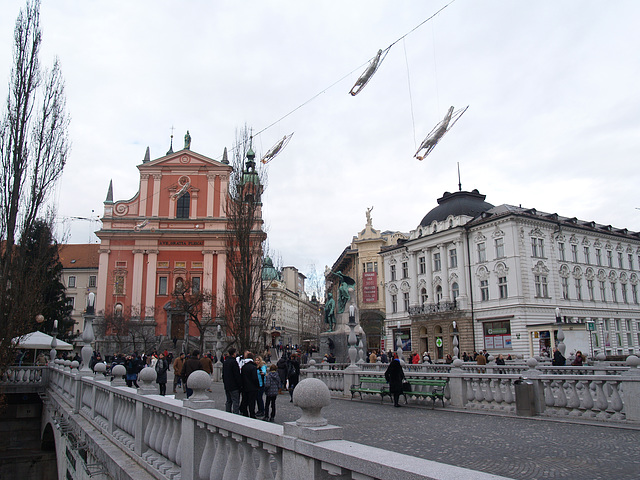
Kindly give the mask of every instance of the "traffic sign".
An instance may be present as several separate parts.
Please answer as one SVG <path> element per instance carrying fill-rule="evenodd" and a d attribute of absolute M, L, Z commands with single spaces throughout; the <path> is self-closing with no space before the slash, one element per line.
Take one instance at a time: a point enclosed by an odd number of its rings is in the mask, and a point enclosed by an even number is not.
<path fill-rule="evenodd" d="M 587 331 L 595 331 L 596 329 L 595 322 L 586 322 L 587 327 Z"/>

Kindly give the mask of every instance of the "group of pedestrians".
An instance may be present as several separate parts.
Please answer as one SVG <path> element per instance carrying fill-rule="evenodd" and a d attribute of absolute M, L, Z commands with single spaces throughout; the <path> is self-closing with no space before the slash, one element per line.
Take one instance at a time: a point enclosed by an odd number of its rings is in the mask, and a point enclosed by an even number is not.
<path fill-rule="evenodd" d="M 296 354 L 292 354 L 288 359 L 283 355 L 276 364 L 267 365 L 261 356 L 255 356 L 251 351 L 245 351 L 241 358 L 236 349 L 231 346 L 223 363 L 222 375 L 226 398 L 225 408 L 227 412 L 244 415 L 253 418 L 261 418 L 266 421 L 273 421 L 276 414 L 276 397 L 288 386 L 292 402 L 293 392 L 299 380 L 300 364 Z"/>

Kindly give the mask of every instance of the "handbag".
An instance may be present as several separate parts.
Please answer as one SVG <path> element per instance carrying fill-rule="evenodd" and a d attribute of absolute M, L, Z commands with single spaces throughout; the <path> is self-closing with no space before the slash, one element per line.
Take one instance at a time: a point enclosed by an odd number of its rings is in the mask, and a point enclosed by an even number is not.
<path fill-rule="evenodd" d="M 411 384 L 407 381 L 403 381 L 402 386 L 403 393 L 404 392 L 410 392 L 412 391 Z"/>

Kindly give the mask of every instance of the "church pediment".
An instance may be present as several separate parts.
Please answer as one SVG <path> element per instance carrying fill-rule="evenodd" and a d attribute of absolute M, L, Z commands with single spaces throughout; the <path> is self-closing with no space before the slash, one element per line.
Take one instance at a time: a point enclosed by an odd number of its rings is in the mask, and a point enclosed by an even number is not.
<path fill-rule="evenodd" d="M 185 167 L 189 168 L 212 167 L 222 167 L 231 170 L 230 166 L 219 161 L 210 158 L 187 149 L 184 149 L 177 152 L 172 153 L 151 161 L 138 165 L 139 171 L 150 170 L 156 170 L 160 167 Z"/>

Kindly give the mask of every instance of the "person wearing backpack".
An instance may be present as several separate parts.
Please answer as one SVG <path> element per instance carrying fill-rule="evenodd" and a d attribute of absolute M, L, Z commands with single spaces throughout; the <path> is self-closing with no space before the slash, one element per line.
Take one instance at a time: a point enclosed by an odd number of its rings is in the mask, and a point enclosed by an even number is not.
<path fill-rule="evenodd" d="M 266 400 L 263 420 L 273 422 L 276 412 L 276 408 L 275 403 L 279 392 L 282 386 L 282 383 L 279 375 L 277 371 L 278 369 L 276 364 L 270 364 L 269 371 L 264 381 L 265 387 Z M 268 414 L 271 409 L 271 415 Z"/>
<path fill-rule="evenodd" d="M 298 358 L 298 354 L 292 354 L 290 358 L 287 362 L 287 377 L 289 384 L 290 402 L 293 402 L 293 392 L 295 388 L 299 382 L 300 368 L 300 364 Z"/>

